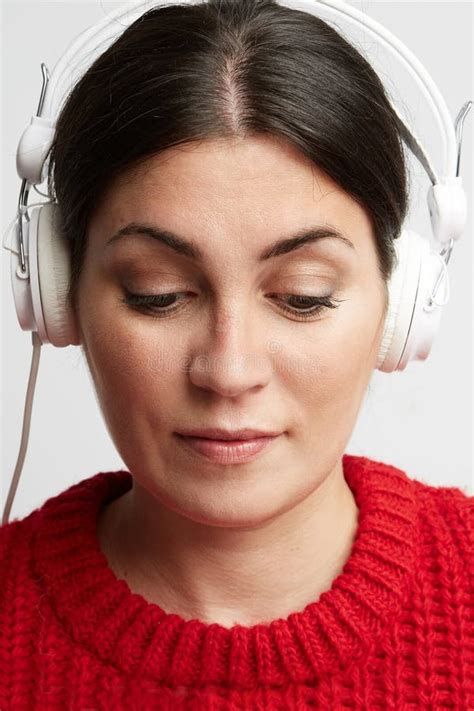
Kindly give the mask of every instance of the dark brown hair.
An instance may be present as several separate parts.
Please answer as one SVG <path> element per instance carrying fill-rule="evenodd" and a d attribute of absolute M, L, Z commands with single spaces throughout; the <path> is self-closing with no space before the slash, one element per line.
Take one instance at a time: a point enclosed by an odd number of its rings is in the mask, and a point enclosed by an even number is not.
<path fill-rule="evenodd" d="M 376 238 L 379 268 L 386 287 L 395 262 L 393 239 L 397 238 L 407 211 L 408 179 L 402 142 L 394 112 L 381 81 L 367 60 L 330 25 L 309 13 L 282 6 L 271 0 L 211 0 L 199 4 L 157 6 L 142 15 L 94 62 L 70 93 L 59 116 L 49 163 L 48 188 L 59 205 L 61 231 L 70 246 L 71 264 L 70 300 L 74 303 L 86 248 L 87 227 L 91 214 L 112 179 L 169 147 L 205 139 L 245 137 L 254 134 L 271 134 L 289 141 L 367 210 Z"/>

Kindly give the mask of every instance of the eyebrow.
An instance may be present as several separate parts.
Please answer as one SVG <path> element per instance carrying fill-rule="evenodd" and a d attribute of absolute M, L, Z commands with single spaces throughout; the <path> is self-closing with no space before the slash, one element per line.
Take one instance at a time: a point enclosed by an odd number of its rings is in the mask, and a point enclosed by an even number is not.
<path fill-rule="evenodd" d="M 132 222 L 118 230 L 108 241 L 106 247 L 127 236 L 143 236 L 151 238 L 167 246 L 176 252 L 200 263 L 204 262 L 204 254 L 198 245 L 170 231 L 158 227 L 140 223 Z M 274 257 L 289 253 L 302 247 L 307 244 L 330 238 L 338 240 L 355 251 L 355 245 L 337 229 L 329 226 L 317 226 L 309 228 L 304 228 L 294 235 L 288 238 L 279 239 L 260 253 L 257 261 L 264 261 Z"/>

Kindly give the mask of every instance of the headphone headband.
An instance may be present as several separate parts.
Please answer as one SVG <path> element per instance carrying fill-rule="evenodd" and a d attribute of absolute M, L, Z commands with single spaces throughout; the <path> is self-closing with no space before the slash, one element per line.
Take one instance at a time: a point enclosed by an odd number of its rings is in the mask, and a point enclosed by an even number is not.
<path fill-rule="evenodd" d="M 98 56 L 103 53 L 124 30 L 146 11 L 158 7 L 177 4 L 172 0 L 134 0 L 109 13 L 101 20 L 80 34 L 70 45 L 63 56 L 59 59 L 48 82 L 40 121 L 32 120 L 26 131 L 35 130 L 36 143 L 41 142 L 43 150 L 36 152 L 33 162 L 20 153 L 17 165 L 18 175 L 33 184 L 42 182 L 41 168 L 53 139 L 55 125 L 61 101 L 65 99 L 78 77 L 74 77 L 75 73 L 83 74 Z M 353 27 L 362 27 L 402 61 L 430 104 L 440 130 L 442 144 L 443 166 L 438 176 L 423 145 L 394 105 L 402 137 L 425 170 L 432 184 L 443 182 L 444 178 L 456 176 L 457 150 L 454 126 L 444 99 L 431 76 L 416 57 L 400 40 L 381 24 L 342 0 L 276 0 L 277 4 L 316 15 L 318 6 L 322 6 L 336 19 L 345 18 Z M 197 4 L 202 0 L 180 0 L 180 4 Z M 31 151 L 33 141 L 31 134 L 27 139 L 27 148 Z"/>
<path fill-rule="evenodd" d="M 460 144 L 444 98 L 429 73 L 417 58 L 398 38 L 382 25 L 343 0 L 276 0 L 277 4 L 318 16 L 317 8 L 322 5 L 335 19 L 345 18 L 351 26 L 362 27 L 392 52 L 396 57 L 401 59 L 427 99 L 435 117 L 440 131 L 443 153 L 443 165 L 440 175 L 434 168 L 427 152 L 418 138 L 392 102 L 392 106 L 402 139 L 420 163 L 431 181 L 427 197 L 433 235 L 438 242 L 444 246 L 458 239 L 464 228 L 467 210 L 465 193 L 462 188 L 462 179 L 458 176 Z M 19 177 L 33 185 L 41 184 L 46 177 L 46 159 L 53 141 L 56 122 L 61 103 L 77 81 L 98 56 L 102 54 L 122 32 L 146 11 L 155 8 L 176 4 L 175 0 L 131 0 L 121 7 L 109 13 L 101 20 L 80 34 L 71 44 L 56 64 L 51 77 L 43 75 L 43 87 L 37 116 L 32 117 L 19 142 L 17 153 L 17 170 Z M 200 4 L 202 0 L 180 0 L 180 4 Z M 464 116 L 470 106 L 467 101 L 456 120 Z"/>

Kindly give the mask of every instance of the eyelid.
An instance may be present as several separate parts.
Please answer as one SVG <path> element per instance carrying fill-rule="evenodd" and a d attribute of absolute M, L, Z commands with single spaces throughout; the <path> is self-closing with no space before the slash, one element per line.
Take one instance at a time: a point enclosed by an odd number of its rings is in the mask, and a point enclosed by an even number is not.
<path fill-rule="evenodd" d="M 148 263 L 142 265 L 134 263 L 131 263 L 127 261 L 117 267 L 117 272 L 120 278 L 125 279 L 127 278 L 132 279 L 148 279 L 146 278 L 154 279 L 172 278 L 174 279 L 183 277 L 182 273 L 175 271 L 164 270 L 158 263 L 155 267 L 148 262 Z"/>

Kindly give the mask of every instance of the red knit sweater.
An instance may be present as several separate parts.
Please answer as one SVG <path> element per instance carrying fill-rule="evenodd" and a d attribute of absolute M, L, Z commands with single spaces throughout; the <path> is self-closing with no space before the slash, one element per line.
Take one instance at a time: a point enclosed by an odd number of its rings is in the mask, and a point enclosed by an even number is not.
<path fill-rule="evenodd" d="M 236 625 L 230 629 L 170 614 L 130 590 L 126 581 L 116 578 L 100 548 L 95 527 L 100 506 L 131 488 L 133 479 L 128 471 L 101 472 L 70 487 L 24 518 L 0 527 L 0 710 L 80 711 L 125 710 L 283 711 L 314 709 L 406 710 L 474 709 L 474 587 L 473 582 L 474 498 L 453 487 L 434 487 L 409 477 L 399 468 L 347 453 L 343 458 L 344 474 L 359 508 L 358 527 L 349 558 L 330 588 L 303 609 L 283 618 L 249 627 Z"/>

